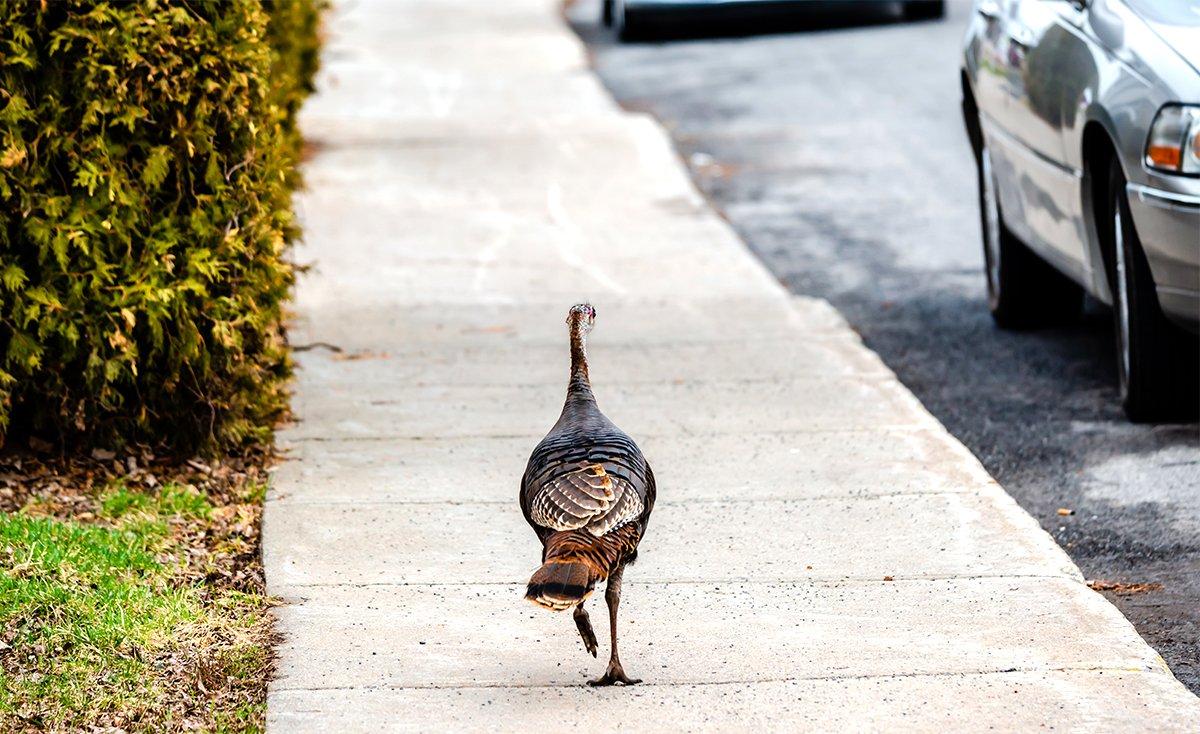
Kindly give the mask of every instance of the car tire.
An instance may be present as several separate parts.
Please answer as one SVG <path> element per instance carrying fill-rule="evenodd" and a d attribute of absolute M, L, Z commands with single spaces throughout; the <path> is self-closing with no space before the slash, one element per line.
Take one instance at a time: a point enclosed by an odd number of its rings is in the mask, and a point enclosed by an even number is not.
<path fill-rule="evenodd" d="M 1082 309 L 1083 297 L 1082 288 L 1048 264 L 1021 242 L 1005 225 L 1000 207 L 996 178 L 988 148 L 985 143 L 978 152 L 978 177 L 982 238 L 984 252 L 989 310 L 997 326 L 1006 329 L 1027 329 L 1066 323 L 1077 318 Z"/>
<path fill-rule="evenodd" d="M 1109 239 L 1114 326 L 1119 386 L 1122 407 L 1131 421 L 1148 422 L 1196 417 L 1198 404 L 1197 339 L 1168 320 L 1160 306 L 1151 272 L 1130 213 L 1126 190 L 1126 179 L 1118 162 L 1114 159 L 1109 166 L 1108 187 L 1111 221 L 1106 229 Z"/>
<path fill-rule="evenodd" d="M 945 11 L 945 7 L 944 0 L 908 0 L 903 7 L 904 19 L 912 21 L 938 19 L 944 17 Z"/>
<path fill-rule="evenodd" d="M 612 25 L 619 40 L 623 42 L 628 42 L 642 40 L 647 37 L 648 33 L 647 29 L 646 12 L 643 8 L 629 7 L 625 0 L 613 0 L 613 13 Z"/>

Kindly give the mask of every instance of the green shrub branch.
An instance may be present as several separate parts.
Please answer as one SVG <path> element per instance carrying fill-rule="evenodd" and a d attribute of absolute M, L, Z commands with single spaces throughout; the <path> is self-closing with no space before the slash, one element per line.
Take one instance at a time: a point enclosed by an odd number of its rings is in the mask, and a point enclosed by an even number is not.
<path fill-rule="evenodd" d="M 296 234 L 290 206 L 300 145 L 294 119 L 316 69 L 318 0 L 245 0 L 109 3 L 74 0 L 0 0 L 0 310 L 0 439 L 28 431 L 57 440 L 109 445 L 142 440 L 182 450 L 226 448 L 264 439 L 287 405 L 284 384 L 289 368 L 281 308 L 294 276 L 284 252 Z"/>

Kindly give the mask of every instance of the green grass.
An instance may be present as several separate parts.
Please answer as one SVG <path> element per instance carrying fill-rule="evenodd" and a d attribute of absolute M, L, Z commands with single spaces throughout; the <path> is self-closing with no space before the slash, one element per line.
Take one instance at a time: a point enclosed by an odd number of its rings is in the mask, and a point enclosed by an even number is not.
<path fill-rule="evenodd" d="M 150 495 L 142 492 L 132 491 L 122 484 L 116 484 L 100 496 L 100 503 L 103 516 L 113 519 L 139 515 L 154 518 L 160 518 L 173 515 L 191 519 L 207 519 L 211 516 L 212 506 L 204 495 L 193 488 L 176 485 L 167 485 L 158 494 Z"/>
<path fill-rule="evenodd" d="M 207 588 L 184 573 L 189 549 L 181 540 L 180 527 L 196 528 L 211 519 L 215 510 L 204 495 L 193 489 L 169 485 L 156 492 L 140 492 L 117 483 L 99 495 L 92 523 L 38 516 L 36 503 L 17 513 L 0 515 L 0 627 L 9 646 L 0 661 L 0 729 L 72 730 L 113 724 L 138 730 L 177 730 L 187 721 L 213 731 L 261 730 L 264 705 L 256 691 L 268 663 L 266 601 L 261 595 Z"/>

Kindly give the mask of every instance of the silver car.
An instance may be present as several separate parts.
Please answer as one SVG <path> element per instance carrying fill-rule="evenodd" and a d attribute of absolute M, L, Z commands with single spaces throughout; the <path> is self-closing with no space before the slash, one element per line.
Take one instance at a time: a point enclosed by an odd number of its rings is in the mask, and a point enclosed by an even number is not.
<path fill-rule="evenodd" d="M 1131 420 L 1154 420 L 1194 415 L 1197 405 L 1200 311 L 1200 1 L 1177 0 L 978 0 L 966 34 L 961 75 L 964 120 L 977 162 L 989 305 L 998 326 L 1025 329 L 1063 320 L 1079 314 L 1084 290 L 1113 308 L 1121 400 Z"/>

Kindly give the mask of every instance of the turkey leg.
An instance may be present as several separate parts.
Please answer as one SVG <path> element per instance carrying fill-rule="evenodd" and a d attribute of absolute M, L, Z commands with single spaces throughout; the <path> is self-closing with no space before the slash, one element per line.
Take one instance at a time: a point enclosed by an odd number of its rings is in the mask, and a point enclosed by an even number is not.
<path fill-rule="evenodd" d="M 619 660 L 617 638 L 617 615 L 620 598 L 623 564 L 610 575 L 607 583 L 605 597 L 609 612 L 611 640 L 611 655 L 606 672 L 601 678 L 589 681 L 589 685 L 593 686 L 626 685 L 633 685 L 641 682 L 641 679 L 631 679 L 627 677 Z"/>
<path fill-rule="evenodd" d="M 597 655 L 598 643 L 588 615 L 582 602 L 576 606 L 573 614 L 575 622 L 586 650 L 595 658 Z"/>

